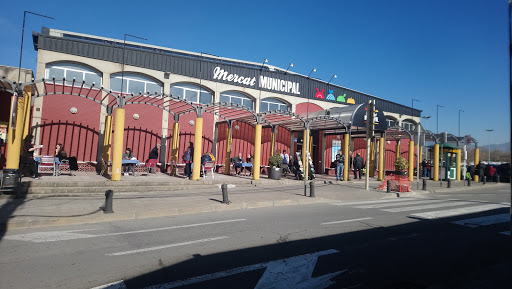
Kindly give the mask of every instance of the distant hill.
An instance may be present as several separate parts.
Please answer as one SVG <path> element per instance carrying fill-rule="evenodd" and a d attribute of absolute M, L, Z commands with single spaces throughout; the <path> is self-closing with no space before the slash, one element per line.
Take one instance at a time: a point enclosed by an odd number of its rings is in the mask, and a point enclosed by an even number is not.
<path fill-rule="evenodd" d="M 495 150 L 499 150 L 505 152 L 506 152 L 510 151 L 511 147 L 510 148 L 511 143 L 509 142 L 501 144 L 491 144 L 490 147 L 491 151 Z M 487 145 L 483 146 L 483 147 L 487 148 L 488 147 Z"/>

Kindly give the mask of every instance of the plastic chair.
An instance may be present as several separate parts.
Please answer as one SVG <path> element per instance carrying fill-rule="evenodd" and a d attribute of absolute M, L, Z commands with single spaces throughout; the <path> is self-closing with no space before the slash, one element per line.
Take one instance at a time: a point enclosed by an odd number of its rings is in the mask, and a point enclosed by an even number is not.
<path fill-rule="evenodd" d="M 154 168 L 153 171 L 153 173 L 156 173 L 156 169 L 157 159 L 149 159 L 145 165 L 148 170 L 148 173 L 150 173 L 152 168 Z"/>
<path fill-rule="evenodd" d="M 38 173 L 49 173 L 48 169 L 50 169 L 52 173 L 53 176 L 56 176 L 56 170 L 55 161 L 55 157 L 53 156 L 41 156 L 40 158 L 40 162 L 38 168 Z"/>
<path fill-rule="evenodd" d="M 206 172 L 210 170 L 212 175 L 212 178 L 214 178 L 214 174 L 215 162 L 211 161 L 206 161 L 202 167 L 203 173 L 203 178 L 206 178 Z"/>
<path fill-rule="evenodd" d="M 112 167 L 112 164 L 109 160 L 108 164 L 102 156 L 102 169 L 100 173 L 100 175 L 104 175 L 103 174 L 107 168 L 107 172 L 108 172 L 108 168 Z"/>

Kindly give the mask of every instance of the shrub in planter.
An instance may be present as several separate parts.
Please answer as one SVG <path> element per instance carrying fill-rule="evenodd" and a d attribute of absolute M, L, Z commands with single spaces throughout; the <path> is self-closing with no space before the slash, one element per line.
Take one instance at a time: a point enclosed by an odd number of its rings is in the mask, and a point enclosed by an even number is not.
<path fill-rule="evenodd" d="M 281 168 L 280 170 L 283 160 L 283 158 L 279 155 L 274 155 L 269 158 L 269 171 L 268 175 L 270 179 L 274 179 L 279 180 L 281 177 Z"/>
<path fill-rule="evenodd" d="M 406 176 L 407 174 L 408 165 L 408 161 L 404 158 L 400 156 L 399 155 L 395 162 L 395 170 L 397 175 L 399 175 Z"/>

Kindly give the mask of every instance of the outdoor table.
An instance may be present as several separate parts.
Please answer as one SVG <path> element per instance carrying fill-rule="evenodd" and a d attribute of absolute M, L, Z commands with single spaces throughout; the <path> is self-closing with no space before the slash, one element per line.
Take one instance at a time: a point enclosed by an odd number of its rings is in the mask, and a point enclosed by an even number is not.
<path fill-rule="evenodd" d="M 122 165 L 127 164 L 134 164 L 136 166 L 140 166 L 140 162 L 137 160 L 129 160 L 123 159 L 122 161 Z M 133 169 L 133 176 L 136 176 L 136 172 L 134 168 Z"/>
<path fill-rule="evenodd" d="M 240 167 L 240 172 L 242 172 L 243 168 L 252 168 L 253 166 L 253 164 L 251 163 L 247 163 L 243 162 L 245 163 L 234 163 L 233 166 L 235 168 Z M 252 169 L 251 172 L 252 174 Z"/>

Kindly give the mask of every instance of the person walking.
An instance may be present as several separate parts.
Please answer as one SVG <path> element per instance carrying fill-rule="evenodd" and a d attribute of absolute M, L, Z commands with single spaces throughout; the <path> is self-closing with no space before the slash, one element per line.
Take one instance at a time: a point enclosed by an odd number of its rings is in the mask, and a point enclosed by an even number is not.
<path fill-rule="evenodd" d="M 353 161 L 354 169 L 354 178 L 357 179 L 357 175 L 359 174 L 359 179 L 361 179 L 361 172 L 364 165 L 364 159 L 359 155 L 361 154 L 357 153 L 356 156 Z"/>
<path fill-rule="evenodd" d="M 339 181 L 343 181 L 343 175 L 345 160 L 345 155 L 341 153 L 343 152 L 340 150 L 338 150 L 338 152 L 336 155 L 335 164 L 336 162 L 336 180 Z"/>

